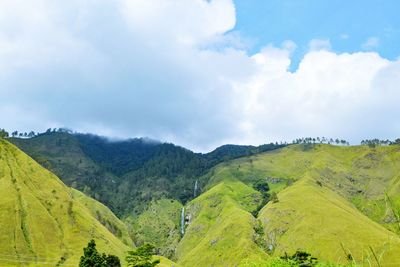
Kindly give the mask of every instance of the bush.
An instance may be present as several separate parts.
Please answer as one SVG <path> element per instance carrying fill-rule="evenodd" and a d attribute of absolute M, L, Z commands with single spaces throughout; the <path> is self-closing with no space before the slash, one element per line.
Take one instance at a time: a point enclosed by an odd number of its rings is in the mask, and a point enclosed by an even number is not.
<path fill-rule="evenodd" d="M 84 255 L 80 257 L 79 267 L 121 267 L 120 261 L 118 257 L 113 255 L 112 255 L 101 254 L 97 251 L 95 242 L 93 239 L 89 242 L 87 247 L 83 249 L 84 253 Z"/>
<path fill-rule="evenodd" d="M 138 248 L 134 251 L 129 251 L 126 260 L 128 262 L 128 266 L 131 267 L 153 267 L 160 263 L 160 260 L 152 260 L 153 255 L 155 255 L 155 247 L 152 245 L 148 244 L 144 244 L 144 245 Z"/>
<path fill-rule="evenodd" d="M 311 256 L 311 254 L 303 251 L 298 250 L 291 256 L 290 256 L 286 254 L 285 255 L 281 257 L 281 259 L 295 266 L 308 267 L 312 267 L 317 266 L 318 262 L 317 258 Z"/>

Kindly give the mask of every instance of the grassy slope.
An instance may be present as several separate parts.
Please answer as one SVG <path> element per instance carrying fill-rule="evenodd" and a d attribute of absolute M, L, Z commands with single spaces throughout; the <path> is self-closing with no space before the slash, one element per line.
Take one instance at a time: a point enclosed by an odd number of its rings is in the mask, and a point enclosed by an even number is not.
<path fill-rule="evenodd" d="M 308 176 L 334 191 L 352 203 L 368 217 L 394 231 L 398 230 L 389 203 L 385 197 L 385 191 L 388 193 L 397 210 L 400 205 L 400 146 L 370 148 L 366 146 L 344 147 L 321 145 L 310 147 L 300 145 L 298 146 L 291 146 L 283 149 L 244 158 L 220 165 L 211 172 L 210 185 L 215 184 L 219 181 L 233 177 L 249 184 L 257 178 L 263 178 L 268 177 L 277 178 L 278 183 L 270 183 L 272 190 L 279 192 L 292 182 Z"/>
<path fill-rule="evenodd" d="M 115 187 L 115 183 L 119 178 L 111 173 L 107 172 L 87 156 L 82 149 L 78 139 L 73 135 L 65 133 L 53 133 L 41 135 L 33 138 L 26 139 L 16 138 L 11 138 L 8 140 L 34 159 L 44 167 L 50 170 L 63 180 L 65 184 L 84 192 L 109 206 L 113 203 L 108 200 L 112 199 L 112 193 L 109 189 Z"/>
<path fill-rule="evenodd" d="M 138 216 L 133 217 L 129 217 L 125 220 L 130 227 L 131 233 L 134 237 L 136 245 L 141 245 L 145 243 L 150 243 L 157 247 L 162 255 L 172 258 L 175 253 L 180 237 L 179 227 L 182 204 L 175 200 L 167 199 L 162 199 L 151 202 L 149 206 L 143 213 Z"/>
<path fill-rule="evenodd" d="M 282 192 L 278 194 L 280 202 L 275 204 L 271 203 L 261 212 L 260 217 L 265 224 L 266 238 L 270 243 L 276 234 L 278 245 L 275 255 L 287 250 L 291 251 L 302 247 L 324 259 L 333 260 L 343 259 L 345 254 L 339 242 L 342 242 L 346 250 L 350 249 L 358 261 L 362 258 L 371 260 L 371 252 L 368 246 L 371 245 L 377 254 L 383 254 L 382 260 L 387 262 L 385 266 L 395 266 L 400 263 L 400 258 L 394 254 L 399 251 L 398 237 L 384 228 L 396 230 L 395 220 L 385 195 L 387 191 L 396 209 L 400 203 L 399 185 L 400 175 L 400 146 L 370 148 L 365 146 L 349 147 L 338 147 L 325 145 L 309 146 L 300 145 L 236 160 L 219 165 L 211 171 L 208 178 L 210 179 L 209 188 L 222 181 L 238 179 L 249 185 L 258 178 L 265 178 L 269 179 L 272 191 Z M 295 181 L 299 181 L 283 191 L 282 190 Z M 391 241 L 392 249 L 386 248 Z"/>
<path fill-rule="evenodd" d="M 6 258 L 10 264 L 13 261 L 29 261 L 57 263 L 62 256 L 66 258 L 66 264 L 77 263 L 84 247 L 92 237 L 96 240 L 99 250 L 122 257 L 128 247 L 102 225 L 81 202 L 74 199 L 70 190 L 54 175 L 42 167 L 15 147 L 4 140 L 0 140 L 0 196 L 0 212 L 0 266 L 6 266 Z M 40 262 L 39 267 L 44 265 Z"/>
<path fill-rule="evenodd" d="M 191 221 L 187 228 L 184 236 L 178 247 L 177 255 L 179 264 L 183 266 L 233 266 L 237 265 L 245 258 L 251 257 L 264 258 L 268 257 L 253 241 L 255 219 L 250 212 L 256 208 L 260 201 L 260 194 L 248 186 L 238 181 L 226 181 L 220 183 L 189 203 L 186 208 L 187 210 L 186 214 L 191 217 Z"/>
<path fill-rule="evenodd" d="M 77 201 L 81 203 L 90 213 L 94 217 L 112 233 L 117 237 L 125 244 L 129 246 L 134 246 L 133 242 L 131 239 L 127 226 L 120 220 L 115 216 L 109 208 L 97 201 L 87 196 L 81 192 L 75 189 L 71 189 L 72 198 Z"/>
<path fill-rule="evenodd" d="M 357 263 L 368 264 L 368 260 L 374 265 L 375 261 L 371 253 L 370 245 L 376 254 L 382 257 L 382 266 L 398 266 L 400 259 L 400 240 L 398 236 L 368 218 L 347 201 L 326 187 L 320 187 L 312 179 L 304 178 L 279 194 L 279 203 L 268 203 L 259 216 L 264 225 L 267 243 L 275 248 L 275 255 L 279 256 L 287 252 L 291 255 L 298 248 L 309 252 L 316 257 L 333 262 L 347 263 L 346 255 L 351 254 Z"/>

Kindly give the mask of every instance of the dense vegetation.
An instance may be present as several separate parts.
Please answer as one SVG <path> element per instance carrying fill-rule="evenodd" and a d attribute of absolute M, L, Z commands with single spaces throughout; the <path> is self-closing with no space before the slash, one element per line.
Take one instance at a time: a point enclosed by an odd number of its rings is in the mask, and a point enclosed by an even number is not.
<path fill-rule="evenodd" d="M 121 141 L 110 141 L 102 137 L 85 134 L 73 134 L 65 130 L 49 130 L 32 138 L 12 138 L 8 139 L 41 164 L 55 173 L 67 184 L 86 193 L 110 207 L 115 213 L 121 216 L 126 216 L 133 213 L 139 214 L 145 210 L 148 203 L 154 200 L 164 198 L 174 199 L 184 203 L 193 198 L 193 190 L 196 179 L 206 173 L 210 168 L 223 161 L 243 156 L 247 156 L 266 151 L 283 147 L 285 144 L 270 144 L 257 147 L 229 145 L 223 146 L 207 154 L 196 153 L 175 145 L 146 139 L 133 139 Z M 205 184 L 199 184 L 199 190 Z"/>
<path fill-rule="evenodd" d="M 131 260 L 133 266 L 207 266 L 277 267 L 290 266 L 339 266 L 324 261 L 339 263 L 343 266 L 396 266 L 400 259 L 400 218 L 400 146 L 394 141 L 364 140 L 362 146 L 349 146 L 345 140 L 321 138 L 302 138 L 295 140 L 296 145 L 272 144 L 258 147 L 225 145 L 208 154 L 198 154 L 177 146 L 144 139 L 135 139 L 111 142 L 101 137 L 52 130 L 31 138 L 9 138 L 44 166 L 62 176 L 65 182 L 106 203 L 123 218 L 123 223 L 103 205 L 78 191 L 69 189 L 65 209 L 53 214 L 59 222 L 65 221 L 64 212 L 72 223 L 82 215 L 100 228 L 103 238 L 97 239 L 100 249 L 118 256 L 125 265 Z M 35 174 L 35 163 L 25 156 L 29 164 L 18 161 L 9 171 L 6 162 L 14 157 L 7 152 L 0 159 L 8 159 L 0 164 L 0 189 L 13 195 L 1 177 L 11 177 L 23 170 L 18 179 L 18 188 L 24 197 L 37 194 L 37 186 L 30 186 L 30 179 L 40 176 L 48 191 L 54 187 L 59 201 L 64 199 L 57 194 L 61 189 L 53 182 L 49 182 L 44 174 Z M 26 202 L 15 209 L 8 207 L 9 214 L 15 213 L 22 223 L 15 223 L 26 241 L 37 237 L 27 218 L 39 217 L 25 208 Z M 75 253 L 59 256 L 59 265 L 77 260 L 76 251 L 89 241 L 94 233 L 92 229 L 69 249 Z M 92 245 L 87 258 L 96 258 L 105 264 L 107 260 L 117 262 L 116 258 L 93 252 Z M 123 247 L 116 250 L 105 250 L 103 242 L 120 242 Z M 132 242 L 143 247 L 126 254 Z M 79 224 L 79 233 L 85 233 L 87 224 Z M 153 255 L 154 253 L 167 256 L 178 263 Z M 0 225 L 8 230 L 7 220 L 2 220 Z M 42 192 L 39 199 L 53 199 Z M 70 231 L 63 229 L 67 236 L 74 236 Z M 34 213 L 41 209 L 30 207 Z M 5 141 L 5 148 L 13 147 Z M 4 248 L 11 249 L 9 244 L 4 244 Z M 155 245 L 153 250 L 147 243 Z"/>
<path fill-rule="evenodd" d="M 79 267 L 121 267 L 120 259 L 117 256 L 113 255 L 106 255 L 105 253 L 101 254 L 101 253 L 97 251 L 96 246 L 95 239 L 94 241 L 93 239 L 89 242 L 87 247 L 83 249 L 84 253 L 80 258 Z"/>

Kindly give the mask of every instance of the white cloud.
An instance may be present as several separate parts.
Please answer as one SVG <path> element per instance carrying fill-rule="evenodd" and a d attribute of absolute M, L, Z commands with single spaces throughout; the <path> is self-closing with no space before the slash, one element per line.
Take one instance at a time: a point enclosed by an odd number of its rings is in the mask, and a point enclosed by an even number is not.
<path fill-rule="evenodd" d="M 157 38 L 158 42 L 161 38 L 168 38 L 163 41 L 169 42 L 174 41 L 179 43 L 192 45 L 202 42 L 206 42 L 218 35 L 223 34 L 233 28 L 236 22 L 235 9 L 231 0 L 216 0 L 212 1 L 196 0 L 189 1 L 185 0 L 175 0 L 171 1 L 159 0 L 122 0 L 120 6 L 122 13 L 134 31 L 145 35 L 149 38 Z"/>
<path fill-rule="evenodd" d="M 323 39 L 314 39 L 309 42 L 309 50 L 312 51 L 327 50 L 331 50 L 331 44 L 329 40 Z"/>
<path fill-rule="evenodd" d="M 356 140 L 367 137 L 394 137 L 400 130 L 396 114 L 400 113 L 396 101 L 400 96 L 398 88 L 400 73 L 399 61 L 389 61 L 374 53 L 337 54 L 331 51 L 329 40 L 311 40 L 310 50 L 300 62 L 298 70 L 290 73 L 291 54 L 297 46 L 291 41 L 284 42 L 281 47 L 267 46 L 254 56 L 243 50 L 246 46 L 239 34 L 231 32 L 235 23 L 235 7 L 231 0 L 204 1 L 200 0 L 156 0 L 80 1 L 76 0 L 66 1 L 34 0 L 27 2 L 20 0 L 2 0 L 0 6 L 0 93 L 4 102 L 0 107 L 0 127 L 21 130 L 43 130 L 48 127 L 66 126 L 75 129 L 118 137 L 143 136 L 175 142 L 197 149 L 205 150 L 226 142 L 249 143 L 254 144 L 309 135 L 336 136 Z"/>
<path fill-rule="evenodd" d="M 375 37 L 371 37 L 369 38 L 362 44 L 362 48 L 365 50 L 371 50 L 379 46 L 380 42 L 379 38 Z"/>

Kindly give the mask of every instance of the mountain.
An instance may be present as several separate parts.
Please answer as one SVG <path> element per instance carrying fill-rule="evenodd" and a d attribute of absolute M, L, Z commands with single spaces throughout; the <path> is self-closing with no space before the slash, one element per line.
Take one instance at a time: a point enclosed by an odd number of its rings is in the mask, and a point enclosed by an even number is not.
<path fill-rule="evenodd" d="M 275 266 L 289 266 L 278 258 L 284 255 L 291 255 L 298 250 L 309 252 L 323 262 L 377 266 L 398 266 L 400 251 L 400 146 L 336 146 L 320 144 L 305 144 L 284 146 L 268 145 L 260 147 L 225 145 L 207 154 L 198 154 L 178 146 L 142 139 L 136 139 L 112 142 L 97 136 L 60 133 L 49 133 L 29 139 L 10 139 L 47 167 L 60 173 L 64 180 L 101 200 L 108 206 L 117 211 L 123 223 L 110 212 L 105 215 L 105 206 L 75 190 L 70 190 L 72 195 L 106 230 L 124 241 L 131 236 L 135 244 L 139 245 L 149 242 L 155 244 L 160 254 L 167 256 L 181 266 L 270 266 L 270 262 L 278 262 Z M 182 219 L 185 227 L 182 234 Z"/>
<path fill-rule="evenodd" d="M 41 166 L 14 146 L 6 141 L 0 139 L 0 206 L 1 213 L 0 218 L 0 266 L 15 266 L 17 262 L 22 263 L 30 263 L 38 265 L 49 264 L 55 265 L 60 264 L 77 264 L 82 253 L 82 248 L 86 246 L 89 240 L 94 238 L 100 250 L 109 253 L 123 257 L 125 252 L 134 244 L 127 233 L 127 228 L 112 213 L 108 208 L 94 200 L 87 197 L 63 184 L 56 176 Z M 90 202 L 90 209 L 85 206 Z"/>
<path fill-rule="evenodd" d="M 210 168 L 223 161 L 239 157 L 282 147 L 282 145 L 269 144 L 257 147 L 228 145 L 221 147 L 210 153 L 206 154 L 195 153 L 187 149 L 171 144 L 159 142 L 147 139 L 131 139 L 119 141 L 111 141 L 102 137 L 86 134 L 74 134 L 63 132 L 46 132 L 35 137 L 26 139 L 22 138 L 10 138 L 9 141 L 13 143 L 43 166 L 56 174 L 68 185 L 73 187 L 98 200 L 109 207 L 120 217 L 142 213 L 150 202 L 157 199 L 168 198 L 184 203 L 193 198 L 193 190 L 196 179 L 205 174 Z M 199 184 L 199 189 L 204 185 Z"/>
<path fill-rule="evenodd" d="M 186 205 L 190 220 L 186 233 L 178 247 L 178 262 L 185 266 L 187 262 L 202 262 L 203 266 L 215 264 L 219 266 L 228 265 L 259 266 L 265 257 L 279 257 L 286 253 L 290 255 L 299 249 L 308 252 L 322 260 L 346 264 L 350 261 L 362 265 L 377 265 L 378 260 L 382 266 L 397 266 L 400 261 L 400 240 L 398 235 L 399 193 L 398 183 L 400 175 L 400 146 L 372 147 L 365 146 L 345 147 L 308 144 L 310 145 L 296 145 L 223 163 L 212 169 L 207 176 L 207 191 Z M 258 213 L 254 212 L 257 201 L 250 190 L 260 180 L 268 181 L 271 191 L 277 193 L 277 197 L 271 199 Z M 240 195 L 247 188 L 248 194 Z M 253 247 L 258 244 L 259 249 Z M 252 261 L 258 263 L 251 265 Z M 228 212 L 224 215 L 226 208 Z"/>
<path fill-rule="evenodd" d="M 183 266 L 236 266 L 243 261 L 249 258 L 259 258 L 267 260 L 268 256 L 263 250 L 255 241 L 256 232 L 255 234 L 256 221 L 251 212 L 257 209 L 262 200 L 261 194 L 252 188 L 239 181 L 229 181 L 228 180 L 220 183 L 187 204 L 186 209 L 186 220 L 188 225 L 185 234 L 178 246 L 177 253 L 178 262 Z"/>

